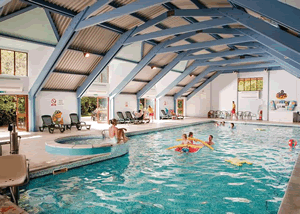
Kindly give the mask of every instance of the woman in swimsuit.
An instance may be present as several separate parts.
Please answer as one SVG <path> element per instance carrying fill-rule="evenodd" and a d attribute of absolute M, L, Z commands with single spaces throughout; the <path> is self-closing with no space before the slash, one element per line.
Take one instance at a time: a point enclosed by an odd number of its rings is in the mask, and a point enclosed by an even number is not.
<path fill-rule="evenodd" d="M 128 139 L 125 135 L 124 130 L 127 131 L 127 129 L 123 128 L 119 129 L 116 127 L 117 123 L 117 120 L 116 119 L 112 119 L 111 121 L 110 119 L 110 124 L 112 124 L 112 125 L 109 129 L 109 136 L 113 143 L 113 144 L 117 144 L 121 143 L 122 140 L 125 144 L 128 140 Z"/>

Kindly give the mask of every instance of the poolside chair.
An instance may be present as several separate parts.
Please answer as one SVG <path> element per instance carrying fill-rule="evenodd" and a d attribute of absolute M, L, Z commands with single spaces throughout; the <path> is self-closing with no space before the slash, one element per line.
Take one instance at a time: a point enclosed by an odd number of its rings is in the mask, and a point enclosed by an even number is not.
<path fill-rule="evenodd" d="M 171 119 L 171 117 L 170 116 L 166 114 L 165 110 L 161 110 L 162 116 L 159 117 L 162 119 Z"/>
<path fill-rule="evenodd" d="M 221 111 L 219 117 L 219 118 L 224 119 L 226 119 L 226 112 L 225 111 Z"/>
<path fill-rule="evenodd" d="M 208 118 L 214 118 L 214 111 L 212 110 L 211 109 L 208 113 Z"/>
<path fill-rule="evenodd" d="M 243 119 L 243 112 L 242 111 L 238 111 L 237 114 L 238 119 Z"/>
<path fill-rule="evenodd" d="M 244 113 L 243 111 L 243 118 L 244 120 L 248 120 L 249 116 L 248 118 L 249 114 L 249 112 L 245 111 Z"/>
<path fill-rule="evenodd" d="M 134 117 L 135 122 L 133 123 L 136 124 L 140 124 L 149 123 L 150 121 L 150 119 L 146 119 L 144 118 L 145 114 L 143 113 L 144 114 L 139 117 Z M 134 111 L 133 114 L 134 115 L 135 115 Z"/>
<path fill-rule="evenodd" d="M 219 118 L 221 113 L 221 112 L 222 111 L 218 110 L 214 112 L 214 118 Z"/>
<path fill-rule="evenodd" d="M 250 113 L 249 117 L 252 121 L 253 119 L 253 118 L 257 119 L 257 115 L 251 112 Z"/>
<path fill-rule="evenodd" d="M 117 115 L 119 119 L 116 121 L 120 124 L 129 123 L 130 121 L 126 118 L 124 116 L 122 112 L 118 111 L 117 114 Z"/>
<path fill-rule="evenodd" d="M 86 127 L 87 130 L 90 130 L 91 126 L 92 125 L 87 125 L 85 122 L 81 121 L 79 121 L 78 115 L 76 113 L 73 113 L 69 114 L 71 121 L 70 130 L 72 126 L 76 126 L 77 129 L 80 130 L 83 128 L 81 127 Z"/>
<path fill-rule="evenodd" d="M 63 126 L 59 124 L 54 124 L 54 123 L 51 116 L 49 115 L 43 115 L 41 116 L 43 124 L 40 128 L 39 126 L 39 129 L 42 133 L 46 127 L 47 128 L 48 128 L 49 133 L 53 134 L 54 133 L 54 129 L 59 129 L 62 134 L 65 130 L 65 126 Z"/>
<path fill-rule="evenodd" d="M 130 111 L 126 111 L 125 113 L 126 117 L 126 120 L 130 123 L 136 123 L 137 121 L 132 115 Z"/>

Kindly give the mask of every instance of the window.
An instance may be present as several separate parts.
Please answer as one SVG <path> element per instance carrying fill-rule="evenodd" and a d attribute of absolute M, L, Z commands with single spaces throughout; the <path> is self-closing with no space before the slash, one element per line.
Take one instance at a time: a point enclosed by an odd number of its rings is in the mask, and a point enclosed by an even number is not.
<path fill-rule="evenodd" d="M 108 66 L 107 66 L 98 77 L 95 81 L 95 82 L 100 83 L 109 83 L 109 70 Z"/>
<path fill-rule="evenodd" d="M 263 78 L 239 78 L 238 81 L 238 91 L 258 91 L 263 90 Z"/>
<path fill-rule="evenodd" d="M 4 74 L 20 76 L 27 76 L 28 74 L 28 54 L 23 52 L 14 51 L 1 49 L 0 60 L 0 74 Z"/>

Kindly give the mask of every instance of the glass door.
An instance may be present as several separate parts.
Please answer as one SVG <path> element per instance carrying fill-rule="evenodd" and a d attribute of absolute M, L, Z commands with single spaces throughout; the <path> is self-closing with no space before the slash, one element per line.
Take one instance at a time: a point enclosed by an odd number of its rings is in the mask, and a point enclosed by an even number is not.
<path fill-rule="evenodd" d="M 178 99 L 177 102 L 177 114 L 181 116 L 183 115 L 184 109 L 184 100 L 182 99 Z"/>
<path fill-rule="evenodd" d="M 100 123 L 109 123 L 109 98 L 107 97 L 98 97 L 97 100 L 97 122 Z"/>
<path fill-rule="evenodd" d="M 28 99 L 27 95 L 17 95 L 16 98 L 17 98 L 16 107 L 16 119 L 17 129 L 21 131 L 28 131 Z"/>

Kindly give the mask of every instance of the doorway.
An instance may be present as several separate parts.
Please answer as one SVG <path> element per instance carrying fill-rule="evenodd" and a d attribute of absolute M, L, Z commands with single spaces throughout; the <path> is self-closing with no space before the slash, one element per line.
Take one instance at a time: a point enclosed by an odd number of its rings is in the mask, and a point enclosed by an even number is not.
<path fill-rule="evenodd" d="M 0 127 L 6 129 L 8 125 L 12 123 L 16 123 L 18 131 L 28 131 L 28 96 L 26 95 L 1 95 L 0 98 Z"/>
<path fill-rule="evenodd" d="M 109 98 L 107 97 L 97 97 L 97 107 L 96 111 L 97 115 L 97 122 L 100 123 L 108 123 L 109 125 Z"/>
<path fill-rule="evenodd" d="M 155 99 L 144 98 L 140 99 L 140 101 L 139 110 L 145 111 L 145 118 L 149 118 L 149 116 L 148 107 L 151 106 L 154 112 L 154 118 L 156 118 L 156 101 Z"/>
<path fill-rule="evenodd" d="M 177 102 L 177 114 L 181 116 L 183 116 L 184 112 L 184 100 L 182 99 L 178 99 Z"/>

